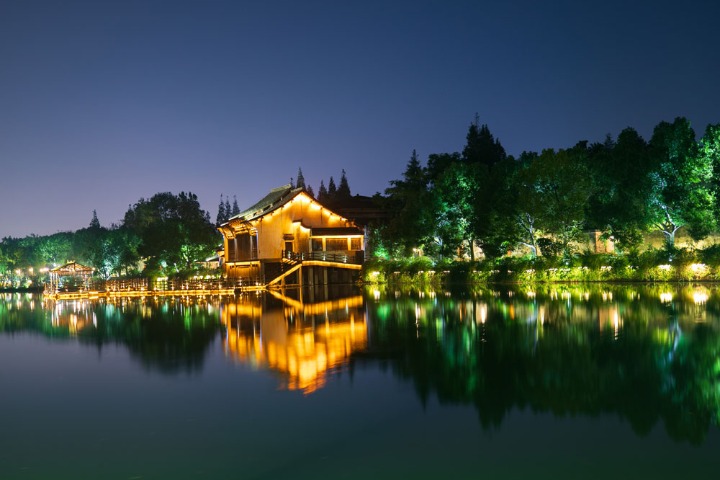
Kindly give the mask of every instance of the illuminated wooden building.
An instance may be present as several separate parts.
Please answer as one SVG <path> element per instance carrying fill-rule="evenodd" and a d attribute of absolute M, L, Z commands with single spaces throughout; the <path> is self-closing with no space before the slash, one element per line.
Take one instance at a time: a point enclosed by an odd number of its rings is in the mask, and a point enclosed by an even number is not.
<path fill-rule="evenodd" d="M 304 189 L 286 185 L 270 191 L 264 198 L 248 209 L 231 218 L 218 227 L 223 236 L 223 249 L 221 253 L 221 260 L 224 276 L 247 283 L 267 286 L 292 284 L 297 285 L 315 285 L 352 282 L 361 268 L 364 257 L 364 235 L 362 230 L 352 221 L 335 213 L 309 195 Z"/>

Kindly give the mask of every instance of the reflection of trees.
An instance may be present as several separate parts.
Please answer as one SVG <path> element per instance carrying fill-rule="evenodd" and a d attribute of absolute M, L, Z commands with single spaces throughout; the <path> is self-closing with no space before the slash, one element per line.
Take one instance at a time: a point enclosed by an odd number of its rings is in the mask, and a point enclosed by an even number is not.
<path fill-rule="evenodd" d="M 399 377 L 411 378 L 423 403 L 434 393 L 441 403 L 466 403 L 475 405 L 481 422 L 485 427 L 498 426 L 512 408 L 523 408 L 560 415 L 593 415 L 614 413 L 628 420 L 637 433 L 645 434 L 661 419 L 672 438 L 700 442 L 712 425 L 718 425 L 720 410 L 720 335 L 717 317 L 707 316 L 709 323 L 697 324 L 689 320 L 681 325 L 682 335 L 679 340 L 672 324 L 694 308 L 678 293 L 672 306 L 662 303 L 658 297 L 642 289 L 642 301 L 619 288 L 603 293 L 599 291 L 564 292 L 510 292 L 486 292 L 461 299 L 440 295 L 371 302 L 368 310 L 372 325 L 370 343 L 372 351 L 382 352 L 399 344 L 400 350 L 388 360 Z"/>
<path fill-rule="evenodd" d="M 42 303 L 37 296 L 17 296 L 0 301 L 0 332 L 38 332 L 52 338 L 77 336 L 80 342 L 100 348 L 113 344 L 125 346 L 134 357 L 138 358 L 144 367 L 167 373 L 197 370 L 201 368 L 208 348 L 220 331 L 219 308 L 210 301 L 186 298 L 165 298 L 59 301 Z"/>
<path fill-rule="evenodd" d="M 216 308 L 203 300 L 197 302 L 190 298 L 154 298 L 143 301 L 123 299 L 115 303 L 98 304 L 94 312 L 97 316 L 97 327 L 85 329 L 79 332 L 80 341 L 100 346 L 111 343 L 124 345 L 148 369 L 156 368 L 165 374 L 184 370 L 188 372 L 201 369 L 208 348 L 220 330 L 219 317 Z"/>

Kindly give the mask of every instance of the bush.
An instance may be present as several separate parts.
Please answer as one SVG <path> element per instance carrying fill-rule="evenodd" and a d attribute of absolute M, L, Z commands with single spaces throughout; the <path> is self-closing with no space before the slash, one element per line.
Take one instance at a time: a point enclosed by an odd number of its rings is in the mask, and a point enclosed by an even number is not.
<path fill-rule="evenodd" d="M 708 247 L 698 253 L 698 257 L 701 263 L 708 265 L 715 266 L 720 266 L 720 244 L 716 244 Z"/>

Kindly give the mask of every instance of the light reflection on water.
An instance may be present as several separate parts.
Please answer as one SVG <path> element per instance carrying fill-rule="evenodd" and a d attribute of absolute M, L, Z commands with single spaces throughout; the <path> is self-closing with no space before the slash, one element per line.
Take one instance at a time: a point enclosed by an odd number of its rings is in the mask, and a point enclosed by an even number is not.
<path fill-rule="evenodd" d="M 480 475 L 549 477 L 556 473 L 589 477 L 644 475 L 662 479 L 718 467 L 720 399 L 720 290 L 715 286 L 558 285 L 531 289 L 421 292 L 379 289 L 329 297 L 293 291 L 259 296 L 48 301 L 37 296 L 10 294 L 0 297 L 0 426 L 0 478 L 90 478 L 103 471 L 105 478 L 214 478 L 242 470 L 244 478 L 360 478 L 435 477 L 474 478 Z M 623 459 L 635 466 L 619 472 L 605 463 L 608 444 Z M 522 463 L 515 460 L 519 449 L 525 449 Z M 132 458 L 117 453 L 130 448 Z"/>

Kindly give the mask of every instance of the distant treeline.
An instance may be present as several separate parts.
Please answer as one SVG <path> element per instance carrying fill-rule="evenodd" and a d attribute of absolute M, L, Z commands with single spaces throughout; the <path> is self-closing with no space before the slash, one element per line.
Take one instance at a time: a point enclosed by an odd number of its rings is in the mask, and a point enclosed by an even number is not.
<path fill-rule="evenodd" d="M 598 144 L 582 141 L 567 149 L 524 152 L 516 158 L 509 155 L 487 127 L 476 119 L 469 126 L 462 152 L 430 154 L 424 163 L 413 150 L 401 179 L 389 180 L 389 188 L 373 197 L 378 211 L 385 212 L 369 225 L 368 252 L 373 259 L 397 260 L 421 255 L 431 262 L 452 259 L 474 259 L 477 251 L 490 260 L 504 257 L 509 252 L 527 252 L 527 257 L 562 258 L 568 266 L 579 254 L 577 240 L 590 229 L 612 239 L 617 253 L 638 254 L 648 233 L 663 232 L 668 252 L 674 250 L 676 233 L 682 228 L 696 242 L 717 231 L 720 211 L 720 125 L 709 125 L 700 141 L 685 117 L 657 124 L 648 142 L 630 127 Z M 102 228 L 94 212 L 88 228 L 51 235 L 3 239 L 0 243 L 0 275 L 5 278 L 72 260 L 94 267 L 99 276 L 179 274 L 194 271 L 222 242 L 216 226 L 241 212 L 236 200 L 222 195 L 214 224 L 193 193 L 172 194 L 165 191 L 131 205 L 120 224 Z M 331 207 L 352 198 L 344 169 L 337 187 L 331 176 L 327 188 L 322 180 L 316 198 Z M 300 170 L 291 183 L 315 195 Z"/>
<path fill-rule="evenodd" d="M 142 198 L 128 209 L 121 224 L 106 228 L 101 225 L 94 210 L 89 226 L 74 232 L 61 232 L 46 236 L 33 235 L 22 238 L 4 238 L 0 243 L 0 274 L 14 286 L 22 285 L 22 279 L 40 275 L 44 269 L 72 260 L 95 268 L 99 277 L 106 278 L 115 275 L 134 275 L 142 273 L 147 275 L 172 274 L 193 269 L 196 261 L 212 255 L 217 247 L 219 235 L 210 219 L 209 213 L 202 210 L 195 194 L 182 192 L 177 195 L 170 193 L 159 193 L 147 200 Z"/>
<path fill-rule="evenodd" d="M 508 155 L 486 125 L 470 124 L 463 152 L 431 154 L 423 165 L 414 150 L 402 178 L 390 181 L 390 187 L 376 199 L 389 213 L 387 221 L 378 225 L 373 241 L 384 258 L 397 259 L 419 252 L 434 259 L 462 256 L 473 259 L 476 245 L 489 259 L 503 257 L 509 251 L 526 251 L 531 256 L 559 256 L 569 259 L 578 254 L 577 241 L 585 231 L 600 231 L 605 238 L 612 238 L 617 252 L 630 253 L 641 247 L 648 232 L 663 232 L 667 249 L 674 249 L 676 233 L 682 228 L 696 242 L 716 231 L 720 202 L 720 125 L 709 125 L 699 141 L 686 118 L 677 118 L 672 123 L 660 122 L 654 129 L 651 139 L 647 142 L 633 128 L 626 128 L 615 139 L 608 135 L 602 144 L 582 141 L 567 149 L 524 152 L 517 158 Z"/>

